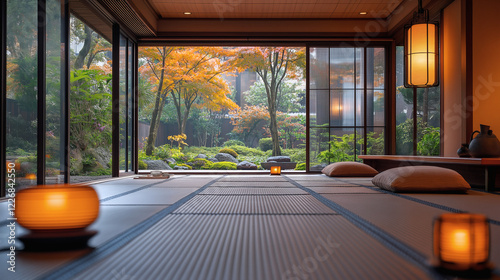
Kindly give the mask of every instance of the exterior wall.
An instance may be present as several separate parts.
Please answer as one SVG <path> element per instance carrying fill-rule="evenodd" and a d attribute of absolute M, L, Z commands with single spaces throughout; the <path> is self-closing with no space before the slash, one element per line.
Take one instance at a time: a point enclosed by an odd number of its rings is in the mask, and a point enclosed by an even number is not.
<path fill-rule="evenodd" d="M 498 12 L 500 9 L 500 1 L 496 0 L 474 0 L 473 3 L 473 129 L 478 131 L 480 123 L 490 125 L 494 133 L 500 137 L 500 35 L 500 19 Z"/>

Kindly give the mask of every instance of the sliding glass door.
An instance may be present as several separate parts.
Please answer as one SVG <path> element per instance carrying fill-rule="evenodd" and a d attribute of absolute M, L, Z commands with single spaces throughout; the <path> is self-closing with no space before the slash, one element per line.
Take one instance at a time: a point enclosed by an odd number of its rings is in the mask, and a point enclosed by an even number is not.
<path fill-rule="evenodd" d="M 369 154 L 385 154 L 386 108 L 387 77 L 386 70 L 387 52 L 385 47 L 309 47 L 309 97 L 308 101 L 309 115 L 308 121 L 309 135 L 309 170 L 314 171 L 320 170 L 329 163 L 341 161 L 360 161 L 358 155 Z"/>

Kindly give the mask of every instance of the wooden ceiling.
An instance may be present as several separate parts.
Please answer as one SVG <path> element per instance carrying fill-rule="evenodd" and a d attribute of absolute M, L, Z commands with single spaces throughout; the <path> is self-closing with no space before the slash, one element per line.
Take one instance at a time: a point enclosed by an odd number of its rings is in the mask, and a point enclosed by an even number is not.
<path fill-rule="evenodd" d="M 371 18 L 386 18 L 400 5 L 403 0 L 147 0 L 159 18 L 164 19 L 314 19 L 321 19 L 354 18 L 358 19 Z M 184 12 L 191 12 L 188 16 Z M 368 14 L 359 14 L 365 12 Z"/>

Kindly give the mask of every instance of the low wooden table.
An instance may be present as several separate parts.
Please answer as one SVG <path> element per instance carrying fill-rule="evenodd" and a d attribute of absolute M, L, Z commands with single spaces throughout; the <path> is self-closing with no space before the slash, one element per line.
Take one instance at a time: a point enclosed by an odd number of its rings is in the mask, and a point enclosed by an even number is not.
<path fill-rule="evenodd" d="M 496 186 L 500 186 L 500 176 L 495 176 L 500 173 L 500 158 L 470 158 L 448 157 L 422 156 L 407 156 L 385 155 L 362 155 L 358 157 L 364 160 L 362 161 L 371 166 L 380 172 L 391 168 L 405 166 L 415 166 L 419 165 L 436 166 L 452 169 L 456 171 L 463 176 L 466 181 L 471 185 L 484 187 L 486 191 L 493 191 Z"/>

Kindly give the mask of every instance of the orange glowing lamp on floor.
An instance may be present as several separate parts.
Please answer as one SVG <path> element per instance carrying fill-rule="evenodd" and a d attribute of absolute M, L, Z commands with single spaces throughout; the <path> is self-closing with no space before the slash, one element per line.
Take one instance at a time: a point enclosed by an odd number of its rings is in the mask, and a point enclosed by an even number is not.
<path fill-rule="evenodd" d="M 53 244 L 50 240 L 56 242 L 60 241 L 70 243 L 64 245 L 65 247 L 80 246 L 96 233 L 95 231 L 89 231 L 85 229 L 97 219 L 99 212 L 99 199 L 97 193 L 92 187 L 83 185 L 44 185 L 20 190 L 16 195 L 16 209 L 15 213 L 19 224 L 32 232 L 20 238 L 27 247 L 31 247 L 44 246 L 43 243 L 50 244 L 51 249 L 63 244 Z"/>
<path fill-rule="evenodd" d="M 434 224 L 434 252 L 439 261 L 438 266 L 447 271 L 461 272 L 466 273 L 472 276 L 479 276 L 480 274 L 489 273 L 491 269 L 489 262 L 490 249 L 489 224 L 487 218 L 483 215 L 477 214 L 457 213 L 444 214 L 437 218 Z"/>
<path fill-rule="evenodd" d="M 280 175 L 281 173 L 281 166 L 271 166 L 270 170 L 270 174 L 273 175 Z"/>

